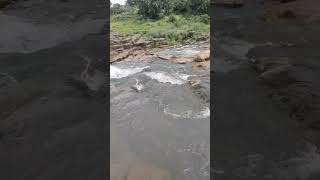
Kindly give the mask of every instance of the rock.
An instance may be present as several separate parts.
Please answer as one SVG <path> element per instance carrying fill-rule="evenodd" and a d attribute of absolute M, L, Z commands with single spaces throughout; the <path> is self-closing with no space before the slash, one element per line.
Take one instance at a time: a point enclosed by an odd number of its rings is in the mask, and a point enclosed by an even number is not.
<path fill-rule="evenodd" d="M 123 48 L 123 45 L 121 44 L 112 44 L 111 49 L 111 50 L 115 50 L 118 49 Z"/>
<path fill-rule="evenodd" d="M 273 68 L 264 72 L 260 75 L 260 79 L 261 78 L 265 80 L 270 82 L 276 79 L 279 80 L 279 77 L 283 76 L 281 74 L 288 72 L 291 66 L 292 65 L 280 65 L 280 66 Z"/>
<path fill-rule="evenodd" d="M 286 57 L 274 57 L 276 58 L 268 57 L 261 57 L 263 58 L 259 58 L 254 61 L 255 69 L 256 67 L 257 72 L 262 73 L 271 69 L 275 67 L 281 66 L 283 65 L 287 65 L 293 63 L 293 61 Z"/>
<path fill-rule="evenodd" d="M 139 59 L 144 57 L 147 53 L 147 47 L 151 46 L 151 41 L 146 41 L 139 35 L 134 36 L 131 38 L 127 37 L 127 39 L 117 35 L 111 35 L 111 51 L 110 56 L 111 54 L 110 63 L 126 60 L 130 58 Z"/>
<path fill-rule="evenodd" d="M 307 23 L 320 22 L 320 1 L 316 0 L 301 0 L 297 1 L 289 1 L 285 3 L 277 2 L 279 3 L 273 3 L 268 7 L 265 15 L 265 19 L 268 21 L 282 21 L 293 20 Z"/>
<path fill-rule="evenodd" d="M 194 88 L 198 88 L 201 87 L 201 80 L 199 79 L 193 79 L 190 81 L 190 85 Z"/>
<path fill-rule="evenodd" d="M 141 46 L 142 46 L 146 44 L 145 40 L 141 39 L 137 40 L 139 41 L 134 42 L 134 45 Z"/>
<path fill-rule="evenodd" d="M 157 57 L 163 60 L 170 60 L 176 63 L 180 64 L 184 64 L 189 62 L 193 62 L 195 57 L 193 56 L 181 56 L 165 55 L 158 55 Z"/>
<path fill-rule="evenodd" d="M 169 60 L 173 57 L 170 55 L 158 55 L 157 57 L 163 60 Z"/>
<path fill-rule="evenodd" d="M 194 61 L 194 57 L 192 56 L 174 56 L 170 59 L 176 63 L 180 64 L 184 64 L 189 62 L 193 62 Z"/>
<path fill-rule="evenodd" d="M 132 56 L 139 59 L 146 55 L 146 51 L 144 50 L 137 50 L 132 52 Z"/>
<path fill-rule="evenodd" d="M 209 60 L 210 58 L 210 51 L 208 50 L 204 51 L 203 51 L 195 55 L 186 56 L 182 56 L 166 55 L 158 55 L 157 57 L 163 60 L 170 60 L 176 63 L 180 64 L 184 64 L 190 62 L 204 62 Z M 198 63 L 199 68 L 201 65 L 202 67 L 202 65 L 207 67 L 208 63 Z"/>
<path fill-rule="evenodd" d="M 207 51 L 203 51 L 197 54 L 194 60 L 194 61 L 199 62 L 201 62 L 206 61 L 210 59 L 210 52 L 208 49 Z"/>
<path fill-rule="evenodd" d="M 132 43 L 134 43 L 140 40 L 141 39 L 141 35 L 134 35 L 131 40 Z"/>
<path fill-rule="evenodd" d="M 122 52 L 118 54 L 113 57 L 111 57 L 111 63 L 123 60 L 129 57 L 130 55 L 130 51 L 126 51 Z"/>
<path fill-rule="evenodd" d="M 9 86 L 15 84 L 19 83 L 18 82 L 14 77 L 8 74 L 0 73 L 0 88 L 5 86 Z"/>
<path fill-rule="evenodd" d="M 210 68 L 210 61 L 206 61 L 202 62 L 195 62 L 192 64 L 192 68 L 193 70 L 206 69 Z"/>

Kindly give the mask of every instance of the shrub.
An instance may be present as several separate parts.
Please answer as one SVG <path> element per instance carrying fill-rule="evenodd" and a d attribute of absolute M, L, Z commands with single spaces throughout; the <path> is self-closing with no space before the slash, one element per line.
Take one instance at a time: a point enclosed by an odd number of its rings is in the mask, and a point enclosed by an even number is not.
<path fill-rule="evenodd" d="M 208 14 L 209 4 L 209 0 L 188 0 L 188 5 L 189 13 L 192 14 Z"/>
<path fill-rule="evenodd" d="M 124 6 L 123 6 L 119 4 L 113 4 L 113 6 L 111 8 L 111 14 L 120 14 L 126 11 Z"/>
<path fill-rule="evenodd" d="M 159 18 L 161 13 L 168 13 L 168 5 L 166 4 L 166 0 L 140 0 L 137 2 L 138 10 L 138 14 L 145 18 L 153 19 L 157 19 Z"/>
<path fill-rule="evenodd" d="M 126 4 L 130 6 L 134 6 L 138 7 L 138 14 L 145 18 L 154 19 L 158 19 L 164 15 L 167 15 L 171 13 L 180 14 L 191 14 L 195 15 L 206 14 L 208 13 L 209 4 L 209 0 L 128 0 Z"/>
<path fill-rule="evenodd" d="M 176 16 L 174 15 L 170 15 L 167 20 L 169 23 L 175 23 L 177 20 Z"/>

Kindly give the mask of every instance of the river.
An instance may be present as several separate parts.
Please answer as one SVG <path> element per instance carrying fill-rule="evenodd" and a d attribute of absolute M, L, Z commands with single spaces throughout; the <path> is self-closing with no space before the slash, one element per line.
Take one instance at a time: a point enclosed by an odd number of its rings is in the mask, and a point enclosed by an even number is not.
<path fill-rule="evenodd" d="M 111 118 L 110 126 L 111 132 L 111 179 L 117 179 L 121 178 L 130 179 L 168 179 L 201 180 L 209 179 L 210 157 L 210 107 L 209 103 L 210 99 L 209 95 L 210 79 L 209 70 L 200 70 L 194 71 L 192 68 L 192 63 L 178 64 L 155 57 L 150 57 L 143 61 L 124 61 L 112 64 L 110 68 Z M 199 52 L 204 48 L 195 46 L 186 46 L 178 48 L 163 50 L 160 54 L 183 55 L 191 55 Z M 201 88 L 195 88 L 190 85 L 190 80 L 195 78 L 201 80 Z"/>

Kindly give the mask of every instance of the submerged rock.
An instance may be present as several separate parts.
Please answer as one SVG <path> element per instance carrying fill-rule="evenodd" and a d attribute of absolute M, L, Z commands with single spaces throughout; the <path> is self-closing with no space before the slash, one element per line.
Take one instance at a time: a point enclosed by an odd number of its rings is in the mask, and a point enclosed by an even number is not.
<path fill-rule="evenodd" d="M 190 85 L 194 88 L 198 88 L 201 87 L 201 80 L 199 79 L 193 79 L 190 81 Z"/>
<path fill-rule="evenodd" d="M 192 65 L 193 70 L 208 69 L 210 68 L 210 61 L 205 61 L 203 62 L 194 62 Z"/>

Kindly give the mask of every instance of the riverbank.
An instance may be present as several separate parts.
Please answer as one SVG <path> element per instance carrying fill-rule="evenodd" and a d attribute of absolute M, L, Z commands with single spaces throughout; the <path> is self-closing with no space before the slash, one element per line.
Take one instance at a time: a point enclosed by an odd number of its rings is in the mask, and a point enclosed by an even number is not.
<path fill-rule="evenodd" d="M 209 38 L 210 28 L 210 19 L 208 15 L 200 15 L 196 16 L 192 15 L 176 15 L 174 14 L 165 16 L 157 20 L 143 19 L 134 13 L 128 14 L 122 14 L 112 15 L 110 21 L 110 29 L 112 33 L 118 34 L 122 36 L 136 36 L 138 35 L 149 41 L 161 39 L 164 44 L 171 45 L 175 45 L 179 43 L 192 43 L 198 41 L 202 41 Z"/>

